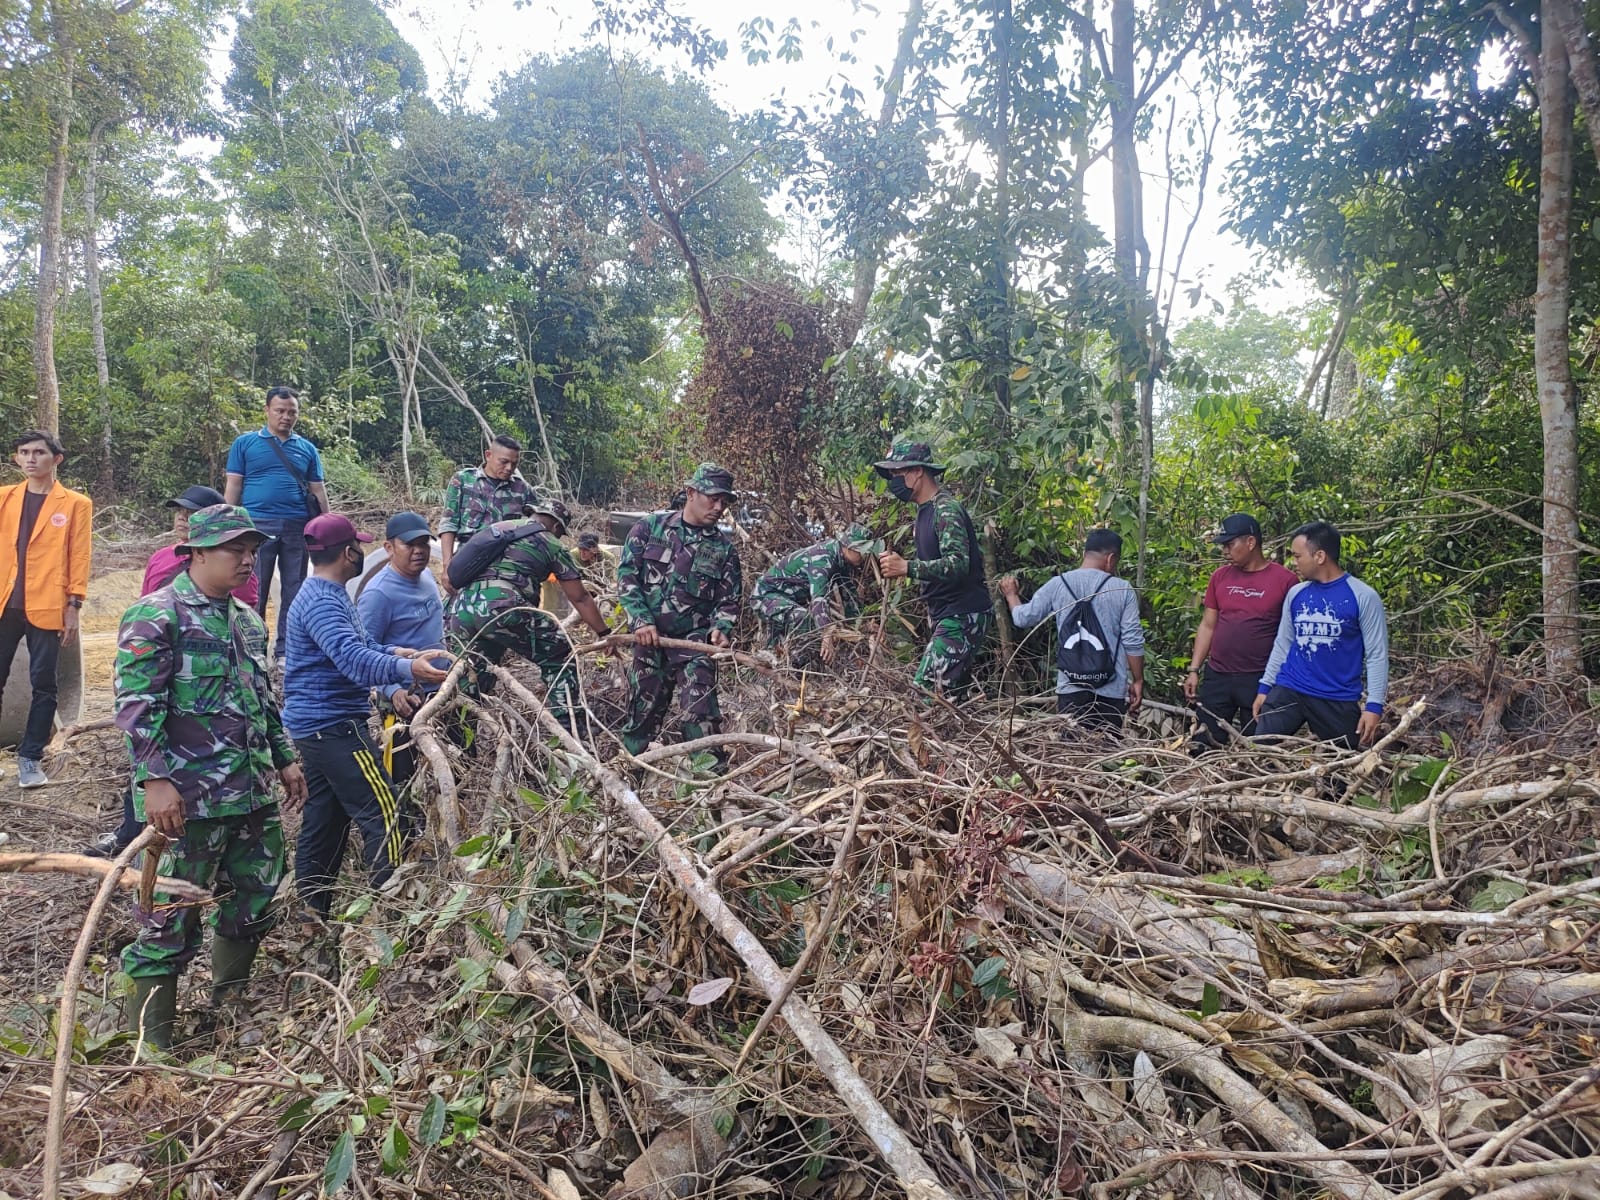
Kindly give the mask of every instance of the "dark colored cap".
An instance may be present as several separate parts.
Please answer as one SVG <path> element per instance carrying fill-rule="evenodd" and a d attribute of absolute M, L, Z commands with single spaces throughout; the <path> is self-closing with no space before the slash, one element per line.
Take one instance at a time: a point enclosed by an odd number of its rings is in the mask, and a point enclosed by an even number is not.
<path fill-rule="evenodd" d="M 371 543 L 375 540 L 373 535 L 360 532 L 348 517 L 339 513 L 324 513 L 307 522 L 304 532 L 306 547 L 311 550 L 322 551 L 348 542 Z"/>
<path fill-rule="evenodd" d="M 699 465 L 686 483 L 686 487 L 708 495 L 722 494 L 730 496 L 734 495 L 734 476 L 730 470 L 713 462 L 704 462 Z"/>
<path fill-rule="evenodd" d="M 919 467 L 941 474 L 946 468 L 934 462 L 930 444 L 900 438 L 893 442 L 889 456 L 872 464 L 879 474 L 887 477 L 898 471 Z"/>
<path fill-rule="evenodd" d="M 224 496 L 213 488 L 203 485 L 194 485 L 184 490 L 181 494 L 166 501 L 165 508 L 183 508 L 192 512 L 226 503 Z"/>
<path fill-rule="evenodd" d="M 1221 524 L 1218 532 L 1211 537 L 1211 541 L 1216 544 L 1224 544 L 1235 538 L 1243 536 L 1254 536 L 1259 544 L 1262 540 L 1261 527 L 1255 518 L 1247 514 L 1239 513 L 1228 516 Z"/>
<path fill-rule="evenodd" d="M 271 539 L 256 528 L 249 513 L 241 507 L 217 503 L 194 512 L 189 521 L 187 538 L 176 548 L 183 550 L 213 548 L 244 537 L 253 537 L 258 543 Z"/>
<path fill-rule="evenodd" d="M 593 532 L 585 532 L 578 535 L 577 542 L 577 546 L 581 549 L 598 549 L 600 545 L 600 539 L 598 534 Z"/>
<path fill-rule="evenodd" d="M 407 511 L 395 514 L 389 518 L 385 530 L 385 540 L 398 540 L 409 542 L 432 536 L 427 520 L 419 514 Z"/>
<path fill-rule="evenodd" d="M 572 515 L 569 508 L 562 501 L 551 499 L 545 499 L 525 507 L 524 514 L 536 516 L 541 515 L 550 517 L 559 523 L 563 532 L 570 525 Z"/>

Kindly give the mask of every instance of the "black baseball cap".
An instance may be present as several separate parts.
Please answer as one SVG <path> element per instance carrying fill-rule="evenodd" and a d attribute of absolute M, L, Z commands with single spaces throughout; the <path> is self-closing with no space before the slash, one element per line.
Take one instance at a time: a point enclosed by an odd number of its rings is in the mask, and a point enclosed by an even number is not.
<path fill-rule="evenodd" d="M 222 494 L 210 487 L 203 485 L 194 485 L 184 490 L 181 494 L 166 501 L 165 508 L 181 508 L 194 512 L 206 508 L 226 503 Z"/>
<path fill-rule="evenodd" d="M 385 530 L 385 540 L 398 540 L 409 542 L 425 537 L 431 537 L 431 532 L 427 520 L 419 514 L 408 511 L 395 514 L 389 518 Z"/>
<path fill-rule="evenodd" d="M 1216 534 L 1211 537 L 1212 542 L 1220 545 L 1242 536 L 1254 536 L 1259 543 L 1263 540 L 1261 527 L 1255 518 L 1247 514 L 1237 513 L 1225 518 Z"/>

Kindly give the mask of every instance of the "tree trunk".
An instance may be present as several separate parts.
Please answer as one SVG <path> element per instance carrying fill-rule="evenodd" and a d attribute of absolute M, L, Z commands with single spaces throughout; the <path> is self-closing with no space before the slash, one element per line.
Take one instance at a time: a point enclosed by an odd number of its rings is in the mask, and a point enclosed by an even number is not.
<path fill-rule="evenodd" d="M 96 367 L 98 406 L 101 418 L 101 457 L 98 488 L 102 496 L 110 496 L 114 483 L 113 452 L 114 421 L 110 398 L 110 381 L 104 322 L 104 303 L 98 249 L 98 195 L 97 166 L 105 126 L 96 124 L 89 140 L 84 166 L 83 182 L 85 225 L 83 240 L 85 280 L 90 303 L 92 341 Z"/>
<path fill-rule="evenodd" d="M 883 99 L 877 123 L 877 131 L 881 137 L 892 127 L 899 100 L 904 88 L 905 78 L 915 50 L 916 38 L 924 19 L 925 9 L 924 0 L 910 0 L 902 28 L 893 66 L 885 82 Z M 847 346 L 852 343 L 864 322 L 880 266 L 884 247 L 880 242 L 859 249 L 855 263 L 851 301 L 845 317 L 842 344 Z"/>
<path fill-rule="evenodd" d="M 1596 158 L 1600 162 L 1600 75 L 1582 9 L 1574 0 L 1546 0 L 1543 23 L 1552 21 L 1560 31 L 1568 59 L 1571 79 L 1577 93 L 1579 105 L 1585 117 L 1586 126 Z"/>
<path fill-rule="evenodd" d="M 36 426 L 52 434 L 59 433 L 59 387 L 54 358 L 54 334 L 60 294 L 64 204 L 69 164 L 70 132 L 71 55 L 64 18 L 57 5 L 51 20 L 57 43 L 60 75 L 52 105 L 49 163 L 46 170 L 39 231 L 40 249 L 32 359 L 36 378 Z"/>
<path fill-rule="evenodd" d="M 1124 291 L 1124 303 L 1129 305 L 1130 322 L 1134 319 L 1133 296 L 1138 273 L 1138 248 L 1142 223 L 1135 120 L 1135 17 L 1133 0 L 1111 0 L 1110 12 L 1111 52 L 1111 143 L 1113 206 L 1113 260 L 1115 273 Z M 1125 434 L 1125 403 L 1119 388 L 1110 415 L 1111 438 L 1119 454 Z"/>
<path fill-rule="evenodd" d="M 999 418 L 1008 428 L 1011 405 L 1010 378 L 1013 347 L 1013 300 L 1012 269 L 1014 234 L 1011 228 L 1010 182 L 1012 113 L 1011 104 L 1012 44 L 1014 33 L 1014 16 L 1011 0 L 999 0 L 992 31 L 997 83 L 995 118 L 991 140 L 996 166 L 995 217 L 991 291 L 1003 317 L 994 365 L 994 386 Z"/>
<path fill-rule="evenodd" d="M 1541 158 L 1537 284 L 1535 298 L 1535 363 L 1544 447 L 1542 575 L 1546 666 L 1552 675 L 1565 678 L 1582 672 L 1578 579 L 1578 480 L 1576 395 L 1572 377 L 1569 346 L 1573 116 L 1566 49 L 1549 0 L 1542 7 L 1542 79 L 1540 91 Z"/>

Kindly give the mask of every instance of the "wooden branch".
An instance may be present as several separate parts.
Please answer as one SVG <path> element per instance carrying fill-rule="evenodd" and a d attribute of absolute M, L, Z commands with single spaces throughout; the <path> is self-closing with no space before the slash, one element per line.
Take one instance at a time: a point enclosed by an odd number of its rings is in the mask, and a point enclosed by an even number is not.
<path fill-rule="evenodd" d="M 502 683 L 534 708 L 542 724 L 595 780 L 650 843 L 675 882 L 742 959 L 769 998 L 777 998 L 785 985 L 785 974 L 764 946 L 725 903 L 718 891 L 701 874 L 691 858 L 619 775 L 596 760 L 509 671 L 493 668 Z M 806 1003 L 791 994 L 782 1011 L 785 1020 L 912 1200 L 954 1200 L 901 1127 L 895 1122 Z"/>
<path fill-rule="evenodd" d="M 60 873 L 100 879 L 112 879 L 115 886 L 130 890 L 140 890 L 142 881 L 139 876 L 126 874 L 117 864 L 121 861 L 121 855 L 114 861 L 66 852 L 0 853 L 0 873 Z M 153 887 L 188 901 L 202 902 L 211 899 L 211 892 L 186 881 L 162 876 L 152 876 Z M 151 855 L 146 860 L 146 868 L 153 872 L 160 855 Z M 142 903 L 147 910 L 150 904 L 147 898 Z"/>
<path fill-rule="evenodd" d="M 727 1142 L 715 1128 L 716 1094 L 677 1079 L 649 1049 L 636 1045 L 580 1001 L 566 976 L 547 965 L 522 938 L 511 941 L 502 954 L 513 959 L 514 967 L 496 951 L 495 976 L 508 989 L 529 992 L 544 1002 L 569 1033 L 611 1068 L 615 1074 L 641 1088 L 651 1103 L 671 1109 L 679 1119 L 672 1128 L 656 1138 L 634 1164 L 647 1173 L 679 1151 L 686 1140 L 696 1155 L 695 1164 L 709 1173 L 726 1152 Z M 432 724 L 459 681 L 465 662 L 459 660 L 436 695 L 413 716 L 410 727 L 440 790 L 436 811 L 444 838 L 453 846 L 459 839 L 458 786 Z M 509 910 L 491 895 L 482 904 L 502 938 L 508 929 Z M 469 884 L 483 872 L 470 872 L 465 877 Z M 446 869 L 454 869 L 458 861 L 452 859 Z"/>
<path fill-rule="evenodd" d="M 1437 494 L 1443 496 L 1464 501 L 1475 506 L 1484 511 L 1499 516 L 1513 524 L 1542 536 L 1545 532 L 1542 526 L 1526 519 L 1513 512 L 1490 503 L 1470 493 L 1447 490 L 1440 490 Z M 1570 543 L 1575 548 L 1588 554 L 1600 556 L 1600 548 L 1590 543 L 1575 540 Z"/>
<path fill-rule="evenodd" d="M 728 659 L 768 676 L 775 674 L 775 664 L 769 659 L 728 648 L 715 646 L 710 643 L 678 638 L 658 637 L 657 644 L 661 649 L 686 651 L 714 658 Z M 574 647 L 573 654 L 595 654 L 637 644 L 636 634 L 627 632 L 613 632 L 603 639 Z"/>
<path fill-rule="evenodd" d="M 867 789 L 858 787 L 854 805 L 829 873 L 829 900 L 815 931 L 787 976 L 780 991 L 770 999 L 769 1005 L 746 1040 L 735 1065 L 735 1074 L 742 1067 L 751 1050 L 781 1011 L 796 987 L 827 940 L 843 894 L 844 869 L 867 797 Z"/>
<path fill-rule="evenodd" d="M 147 826 L 111 863 L 85 917 L 64 977 L 58 1015 L 58 1028 L 50 1094 L 43 1159 L 43 1200 L 61 1200 L 61 1146 L 67 1102 L 68 1078 L 76 1026 L 76 1008 L 82 977 L 98 925 L 122 875 L 136 855 L 148 848 L 152 858 L 158 858 L 168 839 L 152 826 Z"/>
<path fill-rule="evenodd" d="M 638 139 L 636 147 L 644 162 L 647 176 L 653 197 L 662 214 L 664 227 L 682 254 L 688 270 L 698 309 L 704 323 L 709 326 L 714 318 L 713 306 L 698 259 L 690 245 L 680 219 L 680 210 L 674 208 L 668 201 L 657 163 L 650 149 L 642 124 L 636 124 Z"/>
<path fill-rule="evenodd" d="M 1069 1052 L 1122 1052 L 1141 1049 L 1166 1067 L 1186 1075 L 1209 1090 L 1230 1112 L 1233 1118 L 1280 1152 L 1316 1159 L 1317 1182 L 1330 1193 L 1346 1200 L 1393 1200 L 1393 1193 L 1306 1132 L 1256 1087 L 1226 1064 L 1219 1049 L 1157 1024 L 1129 1017 L 1093 1016 L 1057 1003 L 1050 1007 L 1050 1017 Z"/>

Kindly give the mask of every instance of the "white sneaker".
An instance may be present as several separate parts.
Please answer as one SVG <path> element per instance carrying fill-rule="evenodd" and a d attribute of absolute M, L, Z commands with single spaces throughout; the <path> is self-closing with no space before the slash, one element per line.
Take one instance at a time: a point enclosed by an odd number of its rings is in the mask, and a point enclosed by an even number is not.
<path fill-rule="evenodd" d="M 36 760 L 20 758 L 17 760 L 18 772 L 18 786 L 23 789 L 30 789 L 43 787 L 48 785 L 52 782 L 43 771 L 40 763 Z"/>

